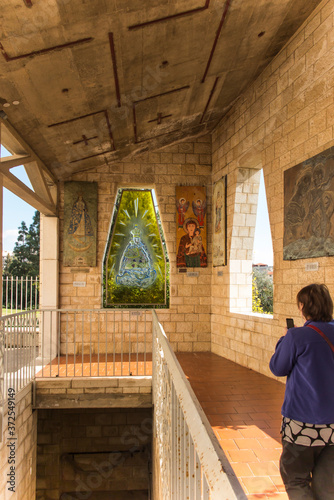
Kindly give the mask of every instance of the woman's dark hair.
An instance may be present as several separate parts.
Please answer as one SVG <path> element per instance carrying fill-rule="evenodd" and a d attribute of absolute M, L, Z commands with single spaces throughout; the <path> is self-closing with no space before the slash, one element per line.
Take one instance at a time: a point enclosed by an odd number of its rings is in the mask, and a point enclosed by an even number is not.
<path fill-rule="evenodd" d="M 297 305 L 301 304 L 303 316 L 308 320 L 327 322 L 331 321 L 333 318 L 333 302 L 328 289 L 326 285 L 322 284 L 310 284 L 299 291 L 297 295 Z"/>

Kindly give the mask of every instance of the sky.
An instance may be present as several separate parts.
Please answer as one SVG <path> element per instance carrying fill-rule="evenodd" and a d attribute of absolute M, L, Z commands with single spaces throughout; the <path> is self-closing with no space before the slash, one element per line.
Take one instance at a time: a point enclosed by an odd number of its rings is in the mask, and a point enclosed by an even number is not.
<path fill-rule="evenodd" d="M 31 224 L 35 209 L 5 188 L 4 187 L 3 194 L 3 253 L 12 252 L 18 235 L 18 230 L 23 220 L 29 228 L 30 223 Z M 19 178 L 23 182 L 30 187 L 32 187 L 26 174 L 23 166 L 11 169 L 11 173 Z M 9 153 L 1 146 L 1 157 L 8 156 Z"/>
<path fill-rule="evenodd" d="M 35 209 L 4 188 L 3 199 L 3 253 L 12 252 L 18 235 L 18 229 L 22 221 L 26 222 L 27 228 L 31 224 Z M 264 183 L 263 173 L 261 170 L 261 175 L 257 215 L 254 242 L 253 259 L 253 263 L 264 263 L 269 265 L 273 265 L 273 256 L 271 235 Z M 31 187 L 30 183 L 23 166 L 11 170 L 11 172 L 19 178 L 24 183 Z M 1 145 L 1 158 L 9 154 Z"/>
<path fill-rule="evenodd" d="M 273 264 L 273 254 L 271 233 L 270 228 L 265 188 L 264 181 L 263 172 L 261 169 L 261 174 L 259 194 L 258 202 L 257 217 L 255 231 L 253 251 L 253 263 L 263 263 L 272 266 Z"/>

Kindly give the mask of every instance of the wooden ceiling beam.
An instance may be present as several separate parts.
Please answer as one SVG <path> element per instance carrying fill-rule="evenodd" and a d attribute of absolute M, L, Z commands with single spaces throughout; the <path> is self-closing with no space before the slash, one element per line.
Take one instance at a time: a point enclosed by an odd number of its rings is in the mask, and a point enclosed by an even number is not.
<path fill-rule="evenodd" d="M 1 142 L 5 148 L 8 143 L 10 153 L 16 154 L 25 154 L 30 156 L 34 159 L 37 160 L 42 168 L 52 180 L 56 183 L 56 179 L 53 175 L 35 153 L 32 149 L 19 134 L 12 125 L 8 121 L 0 117 L 1 137 Z"/>
<path fill-rule="evenodd" d="M 14 156 L 3 157 L 5 158 L 0 158 L 0 171 L 3 172 L 15 167 L 30 163 L 31 162 L 35 160 L 29 155 L 12 155 Z"/>
<path fill-rule="evenodd" d="M 25 170 L 27 174 L 33 188 L 34 192 L 48 203 L 52 205 L 54 204 L 51 194 L 43 173 L 42 169 L 39 164 L 37 160 L 24 165 Z"/>
<path fill-rule="evenodd" d="M 12 192 L 45 215 L 57 215 L 57 182 L 52 174 L 34 152 L 31 148 L 22 138 L 9 122 L 0 117 L 0 132 L 1 144 L 13 155 L 4 158 L 0 158 L 0 171 L 3 175 L 3 185 Z M 31 189 L 10 172 L 10 169 L 23 165 L 30 181 L 33 189 Z"/>
<path fill-rule="evenodd" d="M 57 211 L 55 204 L 48 203 L 29 188 L 12 174 L 8 171 L 3 172 L 3 186 L 9 190 L 23 200 L 45 215 L 57 216 Z"/>

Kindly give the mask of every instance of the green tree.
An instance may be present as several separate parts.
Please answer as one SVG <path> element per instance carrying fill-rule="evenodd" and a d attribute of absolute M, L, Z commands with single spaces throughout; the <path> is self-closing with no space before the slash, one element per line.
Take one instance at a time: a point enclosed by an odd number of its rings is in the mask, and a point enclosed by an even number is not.
<path fill-rule="evenodd" d="M 3 274 L 10 276 L 30 276 L 34 277 L 39 275 L 40 238 L 40 213 L 36 211 L 29 229 L 24 221 L 21 222 L 21 225 L 18 229 L 18 237 L 13 251 L 13 255 L 5 259 Z"/>
<path fill-rule="evenodd" d="M 256 278 L 255 278 L 253 274 L 252 283 L 252 312 L 261 313 L 263 314 L 264 313 L 259 296 L 259 295 Z"/>
<path fill-rule="evenodd" d="M 257 291 L 259 300 L 264 313 L 271 314 L 273 313 L 273 283 L 272 279 L 268 276 L 266 272 L 261 271 L 257 270 L 253 270 L 253 284 L 255 280 Z"/>

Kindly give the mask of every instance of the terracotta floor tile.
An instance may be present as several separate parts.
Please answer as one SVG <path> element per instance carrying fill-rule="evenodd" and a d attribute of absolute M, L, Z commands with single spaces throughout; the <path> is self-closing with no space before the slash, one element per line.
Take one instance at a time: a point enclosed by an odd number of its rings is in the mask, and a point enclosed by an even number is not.
<path fill-rule="evenodd" d="M 280 475 L 278 476 L 271 476 L 271 478 L 273 482 L 277 488 L 280 492 L 285 492 L 285 488 L 281 477 Z M 277 466 L 278 468 L 278 463 Z"/>
<path fill-rule="evenodd" d="M 240 431 L 243 437 L 248 438 L 262 438 L 266 437 L 266 433 L 263 431 L 258 427 L 254 425 L 249 425 L 248 427 L 243 429 Z"/>
<path fill-rule="evenodd" d="M 265 437 L 267 438 L 258 438 L 258 441 L 264 449 L 281 449 L 281 444 L 277 440 L 270 437 Z"/>
<path fill-rule="evenodd" d="M 272 476 L 280 476 L 279 470 L 276 464 L 272 461 L 264 462 L 260 462 L 248 463 L 251 469 L 254 474 L 254 476 L 265 476 L 263 475 L 270 476 L 272 480 Z"/>
<path fill-rule="evenodd" d="M 241 479 L 241 483 L 244 484 L 247 493 L 253 494 L 260 493 L 267 495 L 278 492 L 276 487 L 268 476 L 261 476 L 259 477 L 244 477 Z"/>
<path fill-rule="evenodd" d="M 281 453 L 281 450 L 275 449 L 265 449 L 261 450 L 257 449 L 254 452 L 259 460 L 262 461 L 280 460 L 279 459 Z"/>
<path fill-rule="evenodd" d="M 251 450 L 258 449 L 263 449 L 263 448 L 257 439 L 246 438 L 238 439 L 240 438 L 235 438 L 234 441 L 240 450 L 241 449 L 253 449 Z"/>
<path fill-rule="evenodd" d="M 268 500 L 289 500 L 288 497 L 288 496 L 284 491 L 283 493 L 279 492 L 275 492 L 267 495 Z"/>
<path fill-rule="evenodd" d="M 230 439 L 241 438 L 243 437 L 239 430 L 235 429 L 227 428 L 223 428 L 225 429 L 217 430 L 218 436 L 219 434 L 220 439 Z"/>
<path fill-rule="evenodd" d="M 238 462 L 236 463 L 244 462 L 248 463 L 253 462 L 257 460 L 257 458 L 254 451 L 250 449 L 246 449 L 248 450 L 230 450 L 228 451 L 228 455 L 230 458 L 231 462 Z"/>
<path fill-rule="evenodd" d="M 216 436 L 219 440 L 221 446 L 224 451 L 233 450 L 237 450 L 239 449 L 234 439 L 220 439 L 218 434 L 219 433 L 215 431 Z"/>
<path fill-rule="evenodd" d="M 248 495 L 248 500 L 267 500 L 268 498 L 266 494 L 260 494 L 259 493 L 252 495 Z"/>
<path fill-rule="evenodd" d="M 238 478 L 245 477 L 254 477 L 254 475 L 250 468 L 249 463 L 233 463 L 231 465 L 234 471 Z"/>

